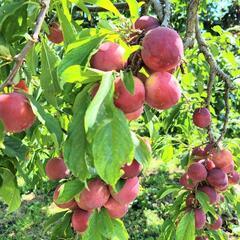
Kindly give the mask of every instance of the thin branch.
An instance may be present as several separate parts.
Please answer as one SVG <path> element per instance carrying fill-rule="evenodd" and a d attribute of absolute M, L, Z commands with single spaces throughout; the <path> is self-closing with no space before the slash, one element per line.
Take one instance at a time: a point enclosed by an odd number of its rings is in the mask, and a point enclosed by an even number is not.
<path fill-rule="evenodd" d="M 152 4 L 156 14 L 158 18 L 162 23 L 163 19 L 163 7 L 159 0 L 150 0 L 151 4 Z"/>
<path fill-rule="evenodd" d="M 193 47 L 195 39 L 195 28 L 197 16 L 197 13 L 199 4 L 199 0 L 191 0 L 188 6 L 187 13 L 186 31 L 186 33 L 184 41 L 184 49 L 191 48 Z"/>
<path fill-rule="evenodd" d="M 229 94 L 230 90 L 227 84 L 225 84 L 225 92 L 224 96 L 225 106 L 225 117 L 222 130 L 221 129 L 221 134 L 219 138 L 217 139 L 216 144 L 220 144 L 218 143 L 222 140 L 226 133 L 227 129 L 227 127 L 229 119 L 230 108 L 229 99 Z"/>
<path fill-rule="evenodd" d="M 211 100 L 212 90 L 213 87 L 216 74 L 214 70 L 213 72 L 213 69 L 210 69 L 209 79 L 207 89 L 207 95 L 206 102 L 206 106 L 209 110 Z"/>
<path fill-rule="evenodd" d="M 0 92 L 4 87 L 12 85 L 13 83 L 14 78 L 21 67 L 27 54 L 34 45 L 38 40 L 38 38 L 42 25 L 44 21 L 45 16 L 48 10 L 50 2 L 50 0 L 42 0 L 40 1 L 41 7 L 41 9 L 38 16 L 32 37 L 27 43 L 20 53 L 14 57 L 15 63 L 15 64 L 12 69 L 6 80 L 0 85 Z"/>
<path fill-rule="evenodd" d="M 165 4 L 164 12 L 164 16 L 163 21 L 161 25 L 165 27 L 167 27 L 169 25 L 171 14 L 171 2 L 170 4 L 169 0 L 164 0 L 164 6 Z"/>
<path fill-rule="evenodd" d="M 149 8 L 151 5 L 151 0 L 147 1 L 149 0 L 146 0 L 141 9 L 141 15 L 147 15 L 149 10 Z"/>
<path fill-rule="evenodd" d="M 201 34 L 201 31 L 199 25 L 198 17 L 197 16 L 196 25 L 196 37 L 199 47 L 200 51 L 203 53 L 205 58 L 209 65 L 212 70 L 216 72 L 216 74 L 219 78 L 223 79 L 229 88 L 229 89 L 233 89 L 234 88 L 231 77 L 224 73 L 218 65 L 211 52 L 207 44 Z"/>

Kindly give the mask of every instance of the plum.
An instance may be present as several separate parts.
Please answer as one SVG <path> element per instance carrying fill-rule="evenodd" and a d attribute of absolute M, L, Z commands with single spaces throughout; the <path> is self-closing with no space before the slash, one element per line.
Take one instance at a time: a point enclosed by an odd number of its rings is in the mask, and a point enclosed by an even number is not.
<path fill-rule="evenodd" d="M 199 108 L 195 110 L 193 116 L 193 123 L 197 126 L 201 128 L 205 128 L 209 126 L 211 123 L 211 116 L 209 110 L 206 108 Z"/>
<path fill-rule="evenodd" d="M 138 176 L 142 170 L 142 165 L 139 163 L 134 159 L 130 165 L 126 164 L 122 167 L 123 172 L 124 170 L 124 175 L 121 177 L 125 179 L 126 178 L 132 178 Z"/>
<path fill-rule="evenodd" d="M 188 172 L 187 172 L 190 179 L 192 179 L 194 181 L 199 182 L 204 181 L 207 177 L 207 171 L 204 165 L 198 162 L 191 164 L 188 169 Z"/>
<path fill-rule="evenodd" d="M 199 230 L 204 228 L 206 221 L 206 215 L 202 209 L 194 209 L 195 219 L 195 225 L 196 229 L 198 229 Z"/>
<path fill-rule="evenodd" d="M 219 199 L 218 194 L 215 190 L 215 189 L 209 186 L 200 186 L 199 188 L 198 186 L 198 191 L 204 192 L 208 197 L 209 199 L 209 201 L 211 204 L 215 204 L 218 200 Z"/>
<path fill-rule="evenodd" d="M 71 221 L 72 222 L 72 226 L 75 231 L 79 233 L 82 233 L 86 231 L 88 227 L 89 217 L 90 219 L 91 213 L 92 212 L 85 211 L 81 209 L 76 209 L 73 213 Z"/>
<path fill-rule="evenodd" d="M 225 189 L 228 185 L 228 178 L 226 174 L 222 170 L 218 168 L 214 168 L 208 172 L 207 180 L 210 185 L 215 188 L 219 190 L 221 190 Z"/>
<path fill-rule="evenodd" d="M 62 31 L 59 24 L 55 22 L 53 23 L 52 24 L 49 29 L 49 34 L 47 36 L 49 40 L 50 41 L 54 43 L 58 44 L 62 42 L 63 42 L 64 39 Z"/>
<path fill-rule="evenodd" d="M 137 29 L 148 31 L 159 26 L 158 18 L 157 20 L 155 17 L 149 16 L 140 16 L 142 17 L 138 18 L 134 24 L 134 28 Z"/>
<path fill-rule="evenodd" d="M 108 201 L 104 206 L 107 210 L 107 211 L 109 214 L 111 218 L 122 218 L 127 213 L 128 209 L 128 205 L 126 204 L 121 204 L 114 199 L 115 198 L 110 197 Z"/>

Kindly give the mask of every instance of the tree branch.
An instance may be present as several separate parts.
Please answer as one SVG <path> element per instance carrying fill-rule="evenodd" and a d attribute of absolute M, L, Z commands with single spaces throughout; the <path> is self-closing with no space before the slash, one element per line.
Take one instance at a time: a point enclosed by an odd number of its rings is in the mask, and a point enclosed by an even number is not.
<path fill-rule="evenodd" d="M 193 47 L 195 39 L 195 29 L 197 14 L 199 4 L 199 0 L 191 0 L 188 6 L 187 13 L 186 31 L 186 33 L 184 41 L 184 49 L 191 48 Z"/>
<path fill-rule="evenodd" d="M 229 89 L 233 89 L 234 88 L 231 77 L 226 74 L 221 70 L 213 56 L 207 44 L 201 34 L 201 31 L 199 25 L 198 17 L 197 16 L 196 25 L 196 37 L 199 47 L 200 50 L 203 54 L 210 67 L 216 74 L 219 78 L 223 79 L 229 88 Z"/>
<path fill-rule="evenodd" d="M 159 20 L 162 21 L 163 19 L 163 9 L 162 5 L 159 0 L 150 0 L 151 4 L 152 4 L 156 14 Z"/>
<path fill-rule="evenodd" d="M 0 85 L 0 92 L 4 87 L 12 85 L 13 83 L 14 78 L 21 67 L 27 54 L 29 51 L 34 45 L 38 40 L 38 38 L 42 25 L 44 21 L 45 16 L 48 10 L 50 2 L 50 0 L 42 0 L 40 1 L 41 7 L 41 9 L 38 16 L 32 37 L 27 43 L 20 53 L 14 57 L 15 63 L 15 64 L 12 69 L 6 80 Z"/>
<path fill-rule="evenodd" d="M 164 27 L 167 27 L 169 25 L 171 14 L 171 2 L 170 4 L 169 0 L 164 0 L 164 6 L 165 4 L 164 12 L 164 16 L 163 21 L 161 25 Z"/>

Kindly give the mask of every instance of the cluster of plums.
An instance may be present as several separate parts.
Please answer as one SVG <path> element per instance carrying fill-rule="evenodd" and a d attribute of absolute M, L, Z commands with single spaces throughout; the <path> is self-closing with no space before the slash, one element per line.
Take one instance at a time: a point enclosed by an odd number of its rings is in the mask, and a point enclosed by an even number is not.
<path fill-rule="evenodd" d="M 215 144 L 208 144 L 205 148 L 197 147 L 193 149 L 192 153 L 192 157 L 194 161 L 188 168 L 187 172 L 182 176 L 180 180 L 180 184 L 188 190 L 192 192 L 187 196 L 186 201 L 187 210 L 193 209 L 195 216 L 195 225 L 196 229 L 202 229 L 206 227 L 211 230 L 217 230 L 221 228 L 222 224 L 222 220 L 221 216 L 218 216 L 214 219 L 212 219 L 211 223 L 207 223 L 207 218 L 206 214 L 201 207 L 196 197 L 196 192 L 202 192 L 206 194 L 209 199 L 209 203 L 214 206 L 218 205 L 222 201 L 224 201 L 224 197 L 221 193 L 227 190 L 229 185 L 233 185 L 239 183 L 240 176 L 234 169 L 234 164 L 233 157 L 230 151 L 226 149 L 219 149 L 213 146 Z M 207 240 L 208 238 L 204 236 L 200 237 L 200 236 L 195 239 L 198 240 Z"/>
<path fill-rule="evenodd" d="M 21 91 L 28 93 L 28 88 L 24 80 L 20 80 L 20 82 L 14 86 L 14 92 L 0 95 L 0 120 L 3 124 L 6 132 L 15 133 L 19 133 L 31 127 L 35 121 L 36 117 L 27 98 L 24 94 L 21 93 Z"/>
<path fill-rule="evenodd" d="M 180 64 L 183 57 L 183 44 L 181 39 L 177 32 L 172 29 L 165 27 L 160 27 L 157 19 L 149 16 L 142 16 L 137 20 L 133 26 L 134 29 L 144 33 L 145 35 L 142 41 L 141 52 L 141 57 L 145 65 L 144 68 L 146 72 L 151 75 L 147 78 L 142 72 L 138 72 L 134 78 L 134 93 L 132 94 L 126 89 L 125 85 L 120 77 L 115 78 L 115 89 L 114 100 L 115 106 L 122 110 L 128 120 L 134 120 L 142 115 L 144 101 L 151 107 L 162 110 L 167 109 L 175 105 L 179 100 L 181 96 L 181 90 L 179 85 L 175 78 L 172 74 Z M 92 57 L 90 61 L 90 67 L 103 71 L 119 71 L 124 69 L 127 65 L 127 61 L 125 58 L 125 49 L 117 43 L 111 42 L 106 42 L 101 44 L 98 50 Z M 47 37 L 53 42 L 58 43 L 63 40 L 59 25 L 54 24 L 50 29 L 50 33 Z M 97 93 L 98 86 L 95 86 L 93 90 L 93 95 Z"/>
<path fill-rule="evenodd" d="M 57 186 L 54 192 L 53 196 L 53 200 L 56 205 L 61 208 L 67 208 L 73 211 L 72 218 L 72 226 L 75 231 L 79 233 L 83 233 L 87 230 L 88 226 L 89 218 L 95 209 L 105 208 L 111 218 L 121 218 L 127 213 L 129 205 L 136 198 L 138 194 L 139 188 L 139 181 L 138 176 L 142 170 L 142 166 L 134 159 L 131 164 L 122 166 L 123 174 L 121 178 L 122 183 L 122 187 L 118 191 L 107 185 L 99 178 L 95 178 L 90 180 L 87 184 L 87 188 L 85 188 L 77 195 L 71 200 L 67 202 L 59 204 L 57 201 L 61 187 L 61 185 Z M 50 180 L 60 180 L 68 177 L 70 173 L 66 166 L 62 157 L 49 159 L 46 165 L 46 174 Z"/>

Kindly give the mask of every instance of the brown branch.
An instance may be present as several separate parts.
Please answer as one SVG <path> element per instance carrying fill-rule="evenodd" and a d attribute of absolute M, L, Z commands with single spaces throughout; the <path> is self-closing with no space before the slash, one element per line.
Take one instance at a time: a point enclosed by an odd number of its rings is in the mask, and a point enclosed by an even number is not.
<path fill-rule="evenodd" d="M 150 0 L 151 4 L 152 4 L 156 14 L 158 18 L 162 23 L 163 20 L 163 15 L 164 17 L 163 12 L 163 7 L 159 0 Z"/>
<path fill-rule="evenodd" d="M 184 41 L 184 49 L 191 48 L 193 47 L 195 39 L 195 29 L 197 14 L 199 4 L 199 0 L 191 0 L 188 6 L 187 13 L 186 31 L 186 33 Z"/>
<path fill-rule="evenodd" d="M 164 0 L 164 6 L 165 4 L 164 11 L 164 16 L 163 21 L 161 25 L 164 27 L 167 27 L 169 25 L 171 14 L 171 2 L 170 4 L 169 0 Z"/>
<path fill-rule="evenodd" d="M 6 80 L 0 85 L 0 92 L 4 87 L 12 85 L 13 83 L 14 78 L 21 67 L 27 54 L 34 45 L 38 40 L 38 38 L 42 25 L 44 21 L 45 16 L 48 10 L 50 2 L 50 0 L 42 0 L 40 1 L 41 7 L 41 9 L 38 16 L 32 37 L 27 43 L 20 53 L 14 57 L 15 63 L 15 64 L 12 69 Z"/>
<path fill-rule="evenodd" d="M 198 17 L 197 16 L 196 25 L 196 37 L 199 47 L 200 50 L 203 54 L 210 67 L 216 74 L 219 78 L 223 79 L 229 88 L 229 89 L 233 89 L 234 88 L 231 77 L 224 73 L 218 65 L 211 52 L 207 44 L 201 34 L 201 31 L 199 25 Z"/>

